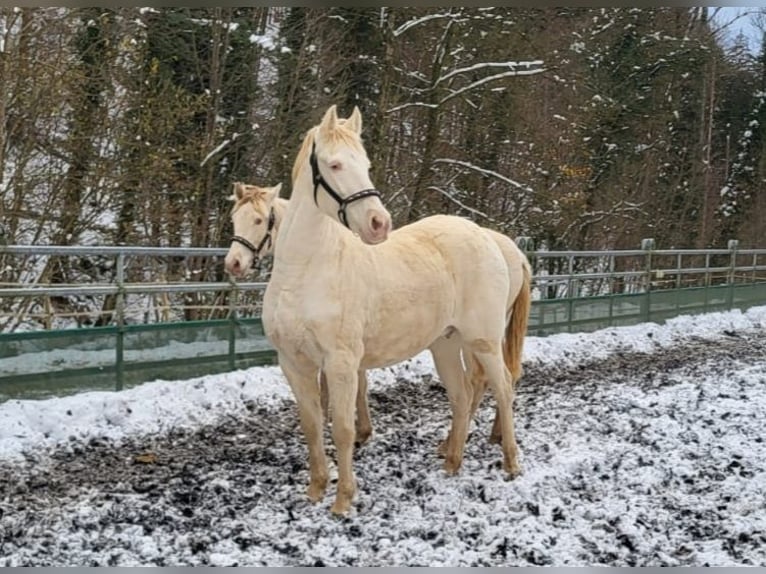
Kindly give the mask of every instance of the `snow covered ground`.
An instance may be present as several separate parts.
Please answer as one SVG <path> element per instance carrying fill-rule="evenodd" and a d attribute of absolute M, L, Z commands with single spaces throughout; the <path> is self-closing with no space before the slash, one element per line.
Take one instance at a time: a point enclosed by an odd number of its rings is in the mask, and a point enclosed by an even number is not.
<path fill-rule="evenodd" d="M 448 429 L 449 413 L 443 388 L 433 378 L 433 365 L 426 353 L 395 367 L 371 372 L 371 408 L 375 430 L 371 441 L 354 454 L 360 493 L 351 516 L 342 520 L 329 515 L 334 486 L 316 507 L 306 501 L 307 461 L 293 400 L 278 368 L 257 368 L 184 381 L 156 381 L 120 393 L 96 392 L 39 401 L 9 401 L 0 405 L 0 565 L 260 565 L 713 565 L 766 564 L 766 332 L 766 306 L 747 311 L 679 317 L 662 326 L 650 324 L 528 339 L 516 406 L 517 431 L 524 475 L 508 482 L 500 469 L 501 449 L 486 442 L 494 410 L 492 399 L 486 400 L 473 427 L 460 476 L 445 477 L 435 448 Z"/>

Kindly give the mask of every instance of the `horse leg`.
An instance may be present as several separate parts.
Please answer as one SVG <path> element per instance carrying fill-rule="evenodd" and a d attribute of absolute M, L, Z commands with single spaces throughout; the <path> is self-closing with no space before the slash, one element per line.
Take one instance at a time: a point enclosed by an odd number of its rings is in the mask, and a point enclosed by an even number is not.
<path fill-rule="evenodd" d="M 323 498 L 329 477 L 327 462 L 324 449 L 322 427 L 323 421 L 319 390 L 317 383 L 316 370 L 298 367 L 280 354 L 279 359 L 280 366 L 291 388 L 298 407 L 300 422 L 307 443 L 309 456 L 310 482 L 307 492 L 309 499 L 313 502 L 318 502 Z"/>
<path fill-rule="evenodd" d="M 501 352 L 501 340 L 493 344 L 486 340 L 479 339 L 471 343 L 475 357 L 484 370 L 496 400 L 497 406 L 497 412 L 496 417 L 500 419 L 500 432 L 504 457 L 504 468 L 512 478 L 521 473 L 517 458 L 518 449 L 515 438 L 513 411 L 513 404 L 515 392 L 511 375 L 504 362 Z"/>
<path fill-rule="evenodd" d="M 361 446 L 367 442 L 372 433 L 372 428 L 367 397 L 368 387 L 368 383 L 365 370 L 358 370 L 358 386 L 356 404 L 356 444 Z"/>
<path fill-rule="evenodd" d="M 353 454 L 355 434 L 354 410 L 359 385 L 357 368 L 359 361 L 346 354 L 338 354 L 325 360 L 324 371 L 327 376 L 329 395 L 329 401 L 332 412 L 332 434 L 337 453 L 338 481 L 336 499 L 330 511 L 336 514 L 344 514 L 350 509 L 351 503 L 356 491 L 356 484 L 353 472 Z"/>
<path fill-rule="evenodd" d="M 474 418 L 476 412 L 486 391 L 488 382 L 481 366 L 467 349 L 463 349 L 463 360 L 465 367 L 465 375 L 469 383 L 469 388 L 472 395 L 472 399 L 469 414 L 469 424 Z M 448 445 L 451 439 L 451 433 L 448 434 L 447 438 L 440 443 L 436 453 L 442 457 L 446 456 Z"/>
<path fill-rule="evenodd" d="M 496 408 L 495 416 L 491 430 L 489 438 L 489 442 L 492 444 L 502 444 L 502 432 L 501 428 L 500 419 L 499 409 Z"/>
<path fill-rule="evenodd" d="M 470 359 L 471 366 L 471 384 L 474 394 L 471 409 L 471 418 L 474 417 L 488 386 L 488 380 L 481 365 L 473 355 L 474 354 L 467 353 Z M 495 416 L 490 434 L 489 441 L 492 444 L 501 444 L 502 440 L 499 415 L 497 407 L 495 410 Z"/>
<path fill-rule="evenodd" d="M 367 398 L 368 386 L 366 375 L 366 371 L 360 370 L 358 373 L 358 379 L 359 383 L 356 404 L 357 413 L 356 424 L 356 441 L 358 447 L 364 444 L 369 440 L 372 433 L 372 427 Z M 330 418 L 328 413 L 329 407 L 329 394 L 327 384 L 327 379 L 324 371 L 320 371 L 320 392 L 322 409 L 325 419 L 329 422 Z"/>
<path fill-rule="evenodd" d="M 458 472 L 462 463 L 464 449 L 468 432 L 471 391 L 466 378 L 460 356 L 461 341 L 459 337 L 454 335 L 449 338 L 443 337 L 435 341 L 430 348 L 438 374 L 447 392 L 452 408 L 452 426 L 446 440 L 444 469 L 449 474 L 454 474 Z"/>
<path fill-rule="evenodd" d="M 473 419 L 484 396 L 489 382 L 483 368 L 476 358 L 472 353 L 465 351 L 468 358 L 467 362 L 470 366 L 470 380 L 473 393 L 473 399 L 471 405 L 470 417 Z"/>

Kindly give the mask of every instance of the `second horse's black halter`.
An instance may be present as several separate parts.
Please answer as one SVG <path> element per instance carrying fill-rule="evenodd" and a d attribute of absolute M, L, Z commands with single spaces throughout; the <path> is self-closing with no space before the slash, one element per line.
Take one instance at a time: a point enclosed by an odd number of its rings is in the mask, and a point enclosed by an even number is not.
<path fill-rule="evenodd" d="M 272 243 L 272 234 L 275 224 L 275 215 L 273 207 L 272 207 L 269 214 L 266 233 L 259 243 L 257 247 L 253 245 L 250 241 L 243 237 L 236 235 L 234 235 L 230 241 L 239 243 L 251 251 L 253 255 L 252 267 L 255 268 L 260 257 L 261 252 L 266 246 L 271 247 Z"/>
<path fill-rule="evenodd" d="M 354 193 L 347 197 L 343 197 L 335 191 L 323 177 L 319 169 L 318 161 L 316 153 L 316 142 L 313 142 L 311 154 L 309 159 L 312 172 L 312 178 L 314 185 L 314 201 L 318 206 L 317 195 L 320 184 L 326 191 L 339 205 L 338 214 L 338 218 L 343 225 L 349 228 L 346 213 L 346 207 L 355 201 L 373 196 L 380 198 L 381 196 L 379 191 L 373 188 L 367 189 Z"/>

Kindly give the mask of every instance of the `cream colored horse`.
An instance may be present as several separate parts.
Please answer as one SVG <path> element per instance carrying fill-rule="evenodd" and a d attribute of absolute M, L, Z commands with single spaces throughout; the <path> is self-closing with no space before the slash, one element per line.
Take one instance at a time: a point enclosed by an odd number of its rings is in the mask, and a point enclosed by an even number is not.
<path fill-rule="evenodd" d="M 452 408 L 452 423 L 444 470 L 454 474 L 462 462 L 472 398 L 460 359 L 460 349 L 469 349 L 485 374 L 496 398 L 505 469 L 512 477 L 519 473 L 512 407 L 514 392 L 511 375 L 502 359 L 512 322 L 506 321 L 506 303 L 510 285 L 507 267 L 500 248 L 478 225 L 458 217 L 437 214 L 390 233 L 390 218 L 369 178 L 369 160 L 360 138 L 362 119 L 357 108 L 346 122 L 340 122 L 334 105 L 304 139 L 293 168 L 293 194 L 277 236 L 272 275 L 264 296 L 263 323 L 266 335 L 278 352 L 279 362 L 295 396 L 309 452 L 310 481 L 307 494 L 312 501 L 322 500 L 329 477 L 322 435 L 322 413 L 317 375 L 321 369 L 326 373 L 332 416 L 332 436 L 337 449 L 338 481 L 333 513 L 347 513 L 357 489 L 353 470 L 354 408 L 358 387 L 358 371 L 395 364 L 429 348 L 436 358 L 437 372 L 447 390 Z"/>
<path fill-rule="evenodd" d="M 236 182 L 234 186 L 234 193 L 228 198 L 234 202 L 231 214 L 235 234 L 225 260 L 225 267 L 228 273 L 238 279 L 244 278 L 255 265 L 257 260 L 273 253 L 274 240 L 290 201 L 278 196 L 281 186 L 263 187 Z M 521 359 L 530 309 L 531 297 L 530 291 L 531 273 L 527 258 L 514 242 L 504 235 L 489 229 L 485 229 L 503 253 L 508 270 L 510 285 L 506 307 L 506 314 L 518 323 L 511 329 L 510 353 L 506 354 L 505 361 L 516 383 L 522 375 Z M 359 384 L 356 403 L 356 444 L 364 444 L 372 434 L 372 427 L 367 399 L 367 380 L 365 371 L 358 371 Z M 482 400 L 488 382 L 477 362 L 469 353 L 465 354 L 473 396 L 470 420 Z M 321 403 L 326 417 L 329 396 L 325 374 L 320 372 Z M 490 442 L 500 442 L 499 420 L 496 416 L 490 437 Z M 449 438 L 440 444 L 439 453 L 445 456 Z"/>

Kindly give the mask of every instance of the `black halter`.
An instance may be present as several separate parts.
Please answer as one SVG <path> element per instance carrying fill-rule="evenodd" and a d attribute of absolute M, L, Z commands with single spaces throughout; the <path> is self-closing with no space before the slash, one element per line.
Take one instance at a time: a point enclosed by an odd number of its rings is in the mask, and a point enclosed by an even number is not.
<path fill-rule="evenodd" d="M 268 243 L 268 247 L 271 247 L 272 243 L 272 234 L 275 224 L 275 213 L 273 207 L 272 207 L 269 214 L 266 233 L 259 243 L 257 247 L 243 237 L 236 235 L 232 237 L 231 241 L 236 242 L 244 246 L 252 252 L 254 257 L 251 266 L 255 268 L 260 257 L 261 257 L 260 253 Z"/>
<path fill-rule="evenodd" d="M 310 164 L 312 171 L 312 178 L 314 185 L 314 203 L 318 205 L 317 196 L 319 186 L 322 185 L 326 191 L 339 205 L 338 214 L 338 218 L 344 226 L 349 227 L 346 215 L 346 207 L 355 201 L 373 196 L 380 198 L 381 196 L 379 191 L 373 188 L 367 189 L 354 193 L 349 196 L 344 198 L 335 191 L 323 177 L 319 169 L 318 160 L 316 154 L 316 143 L 313 141 L 310 159 Z"/>

